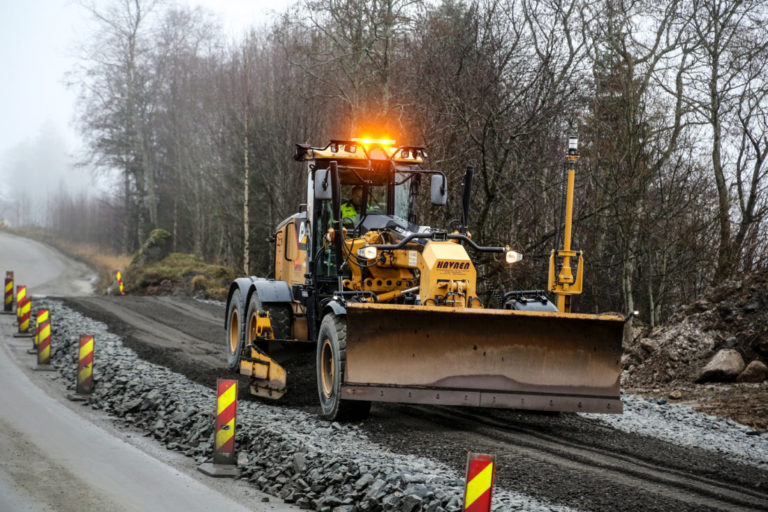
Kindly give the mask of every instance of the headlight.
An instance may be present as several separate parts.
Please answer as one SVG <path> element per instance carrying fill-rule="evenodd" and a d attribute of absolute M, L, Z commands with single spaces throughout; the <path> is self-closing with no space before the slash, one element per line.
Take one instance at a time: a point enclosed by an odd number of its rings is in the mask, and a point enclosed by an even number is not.
<path fill-rule="evenodd" d="M 374 260 L 377 256 L 377 247 L 367 246 L 358 250 L 358 256 L 365 259 L 370 260 Z"/>
<path fill-rule="evenodd" d="M 510 250 L 506 252 L 505 259 L 507 264 L 513 264 L 518 262 L 522 260 L 523 256 L 519 253 L 515 251 Z"/>

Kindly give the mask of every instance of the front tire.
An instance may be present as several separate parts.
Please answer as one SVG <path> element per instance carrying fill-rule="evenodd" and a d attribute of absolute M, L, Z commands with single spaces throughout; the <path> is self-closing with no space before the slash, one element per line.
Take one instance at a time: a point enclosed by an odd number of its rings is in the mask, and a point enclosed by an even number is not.
<path fill-rule="evenodd" d="M 242 351 L 244 346 L 245 330 L 243 327 L 243 300 L 240 290 L 236 289 L 230 300 L 227 312 L 226 335 L 227 359 L 228 368 L 234 371 L 238 370 Z"/>
<path fill-rule="evenodd" d="M 321 409 L 321 416 L 325 419 L 332 421 L 356 421 L 366 418 L 369 414 L 371 405 L 369 401 L 341 400 L 341 385 L 343 381 L 346 364 L 346 320 L 332 313 L 325 316 L 321 324 L 318 336 L 316 362 L 317 385 Z"/>

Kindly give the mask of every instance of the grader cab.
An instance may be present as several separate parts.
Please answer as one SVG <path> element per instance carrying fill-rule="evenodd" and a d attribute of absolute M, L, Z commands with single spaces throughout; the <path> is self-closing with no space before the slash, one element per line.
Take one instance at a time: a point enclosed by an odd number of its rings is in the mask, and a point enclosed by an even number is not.
<path fill-rule="evenodd" d="M 570 249 L 570 211 L 573 199 L 573 173 L 569 170 L 565 242 L 563 250 L 553 251 L 549 275 L 549 291 L 507 291 L 502 308 L 488 308 L 477 294 L 475 265 L 468 252 L 496 254 L 512 265 L 523 257 L 508 247 L 483 247 L 474 242 L 467 231 L 472 170 L 465 175 L 462 228 L 453 232 L 418 224 L 417 209 L 420 188 L 428 185 L 432 205 L 446 205 L 447 179 L 443 172 L 424 168 L 426 149 L 416 146 L 396 146 L 394 140 L 334 140 L 324 147 L 297 145 L 295 159 L 306 163 L 307 189 L 306 209 L 280 223 L 275 234 L 275 278 L 244 277 L 233 281 L 227 303 L 226 329 L 229 367 L 250 376 L 252 394 L 280 399 L 289 385 L 285 370 L 266 352 L 267 341 L 303 341 L 315 344 L 317 387 L 323 417 L 333 420 L 358 419 L 367 415 L 372 401 L 563 411 L 620 413 L 619 380 L 623 316 L 571 314 L 571 296 L 580 292 L 584 264 L 580 254 Z M 548 293 L 558 295 L 558 306 L 551 302 Z M 568 158 L 575 164 L 575 149 Z"/>

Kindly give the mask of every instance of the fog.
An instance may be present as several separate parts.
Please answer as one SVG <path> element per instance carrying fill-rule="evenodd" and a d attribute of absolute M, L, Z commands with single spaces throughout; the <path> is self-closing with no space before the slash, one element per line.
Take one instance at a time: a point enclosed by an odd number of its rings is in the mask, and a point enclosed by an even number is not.
<path fill-rule="evenodd" d="M 58 194 L 93 197 L 111 190 L 109 173 L 102 170 L 99 175 L 87 166 L 79 166 L 78 162 L 86 161 L 83 142 L 77 128 L 77 88 L 66 85 L 82 56 L 81 46 L 91 33 L 94 24 L 90 14 L 79 2 L 71 0 L 31 0 L 24 2 L 0 0 L 0 58 L 5 70 L 0 86 L 0 217 L 10 225 L 27 224 L 45 225 L 50 223 L 50 204 Z M 225 2 L 210 0 L 184 0 L 176 3 L 193 7 L 199 6 L 212 11 L 229 37 L 236 38 L 251 26 L 259 24 L 290 3 L 285 0 L 232 0 Z"/>
<path fill-rule="evenodd" d="M 11 226 L 24 224 L 45 225 L 49 224 L 51 219 L 51 206 L 55 198 L 62 195 L 72 196 L 76 195 L 83 196 L 103 194 L 107 188 L 105 178 L 95 177 L 89 168 L 77 166 L 76 160 L 66 142 L 63 134 L 50 122 L 46 122 L 36 135 L 5 150 L 0 157 L 0 216 Z"/>

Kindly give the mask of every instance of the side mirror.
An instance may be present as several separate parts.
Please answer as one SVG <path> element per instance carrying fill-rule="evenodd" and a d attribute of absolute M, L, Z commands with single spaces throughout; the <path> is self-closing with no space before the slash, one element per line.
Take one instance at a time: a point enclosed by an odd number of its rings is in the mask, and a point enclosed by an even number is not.
<path fill-rule="evenodd" d="M 438 206 L 443 206 L 447 204 L 447 180 L 445 176 L 441 174 L 433 174 L 431 177 L 431 204 Z"/>
<path fill-rule="evenodd" d="M 314 175 L 314 196 L 316 200 L 332 200 L 332 189 L 330 177 L 330 173 L 328 169 L 316 169 Z"/>

